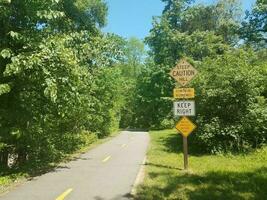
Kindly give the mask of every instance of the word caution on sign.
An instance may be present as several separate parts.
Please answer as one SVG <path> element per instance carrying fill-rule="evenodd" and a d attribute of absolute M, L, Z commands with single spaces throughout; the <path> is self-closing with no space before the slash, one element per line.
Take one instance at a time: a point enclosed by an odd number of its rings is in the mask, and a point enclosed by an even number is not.
<path fill-rule="evenodd" d="M 183 86 L 187 85 L 196 75 L 197 74 L 197 70 L 189 63 L 184 59 L 182 59 L 176 66 L 176 67 L 171 70 L 170 75 L 179 83 Z"/>
<path fill-rule="evenodd" d="M 195 89 L 193 88 L 184 88 L 197 74 L 198 73 L 196 69 L 189 63 L 184 59 L 181 59 L 175 67 L 171 70 L 170 75 L 183 87 L 179 88 L 175 88 L 173 91 L 173 95 L 175 99 L 180 99 L 174 101 L 174 116 L 177 117 L 181 117 L 175 126 L 177 130 L 183 137 L 183 141 L 184 163 L 184 169 L 188 169 L 188 144 L 187 137 L 195 130 L 197 126 L 187 117 L 191 116 L 195 116 L 196 115 L 195 106 L 195 101 L 193 100 L 187 100 L 195 98 Z"/>

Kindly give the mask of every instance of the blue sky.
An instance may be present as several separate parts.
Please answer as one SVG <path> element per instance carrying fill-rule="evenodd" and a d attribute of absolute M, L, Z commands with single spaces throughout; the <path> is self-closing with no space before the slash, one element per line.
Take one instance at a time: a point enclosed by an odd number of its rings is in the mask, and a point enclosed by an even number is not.
<path fill-rule="evenodd" d="M 136 37 L 142 39 L 148 35 L 149 31 L 152 27 L 152 16 L 160 16 L 163 9 L 165 5 L 159 0 L 106 0 L 109 8 L 108 23 L 104 30 L 106 32 L 111 32 L 117 34 L 126 38 L 132 37 Z M 254 4 L 255 0 L 241 0 L 244 9 L 250 9 L 252 4 Z M 210 3 L 214 2 L 214 0 L 196 0 L 196 3 Z"/>

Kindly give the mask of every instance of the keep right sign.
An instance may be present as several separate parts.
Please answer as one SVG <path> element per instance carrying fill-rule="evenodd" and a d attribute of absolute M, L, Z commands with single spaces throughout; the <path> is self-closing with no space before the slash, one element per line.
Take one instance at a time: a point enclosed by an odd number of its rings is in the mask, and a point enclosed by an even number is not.
<path fill-rule="evenodd" d="M 175 101 L 174 104 L 174 115 L 177 116 L 195 116 L 195 101 L 191 100 L 190 101 L 188 100 L 183 100 L 179 101 Z"/>

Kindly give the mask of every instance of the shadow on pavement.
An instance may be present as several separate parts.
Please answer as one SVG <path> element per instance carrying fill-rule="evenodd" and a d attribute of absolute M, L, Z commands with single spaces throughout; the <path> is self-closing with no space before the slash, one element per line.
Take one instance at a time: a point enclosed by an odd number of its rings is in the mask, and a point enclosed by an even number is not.
<path fill-rule="evenodd" d="M 97 196 L 93 198 L 96 200 L 133 200 L 134 199 L 133 195 L 132 195 L 129 193 L 122 195 L 115 196 L 117 197 L 105 198 Z"/>
<path fill-rule="evenodd" d="M 124 131 L 135 132 L 146 132 L 150 131 L 147 129 L 143 129 L 139 128 L 141 129 L 135 128 L 136 129 L 130 128 L 129 128 Z"/>

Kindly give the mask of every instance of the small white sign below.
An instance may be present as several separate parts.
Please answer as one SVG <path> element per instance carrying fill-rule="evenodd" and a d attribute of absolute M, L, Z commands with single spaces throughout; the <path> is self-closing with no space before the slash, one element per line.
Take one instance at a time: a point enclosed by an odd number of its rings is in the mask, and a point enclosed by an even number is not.
<path fill-rule="evenodd" d="M 177 116 L 195 116 L 195 101 L 187 100 L 184 100 L 180 101 L 175 101 L 174 104 L 174 115 Z"/>

